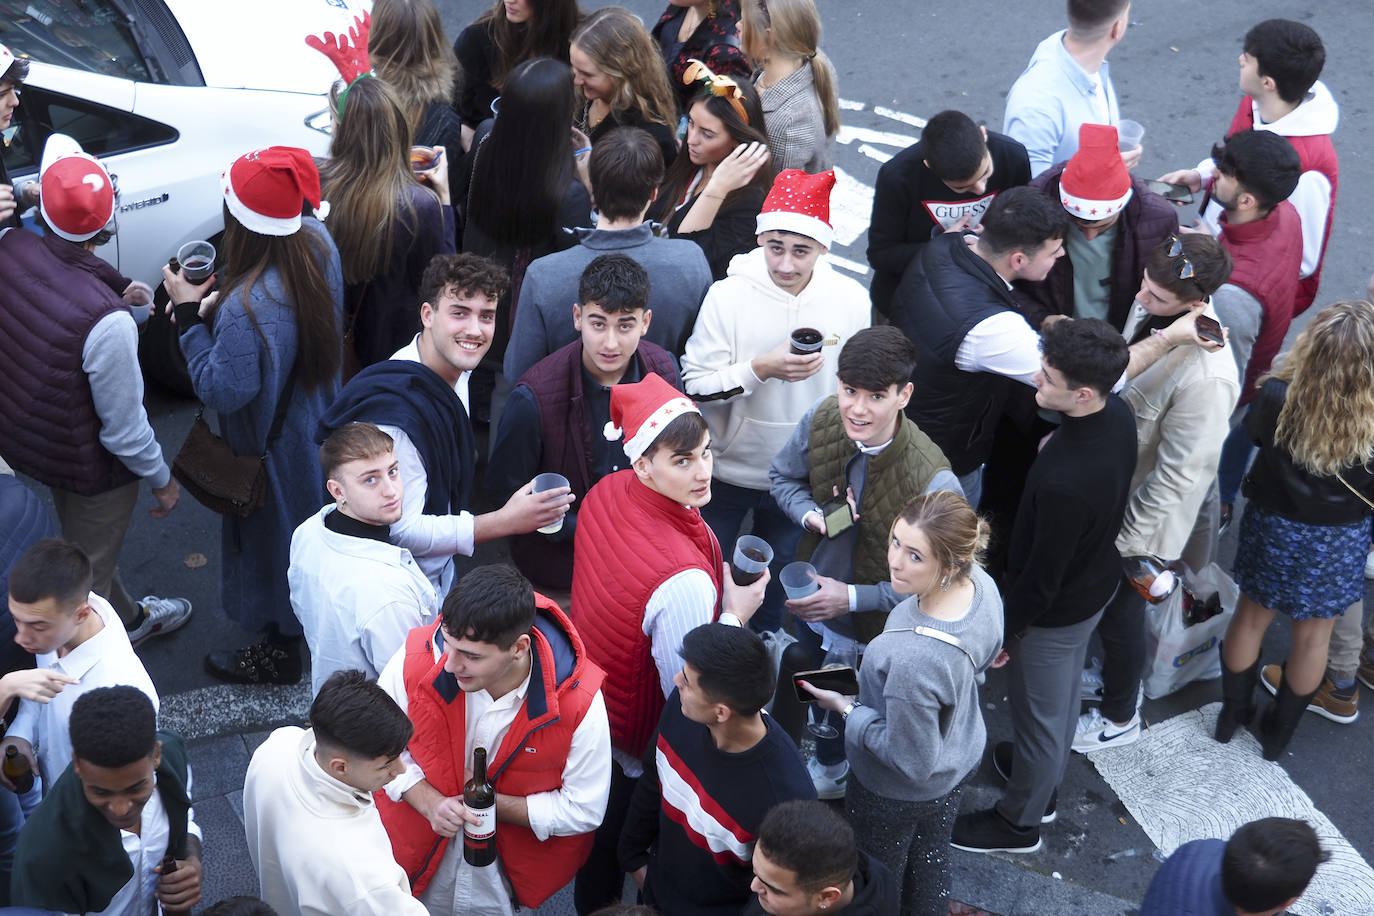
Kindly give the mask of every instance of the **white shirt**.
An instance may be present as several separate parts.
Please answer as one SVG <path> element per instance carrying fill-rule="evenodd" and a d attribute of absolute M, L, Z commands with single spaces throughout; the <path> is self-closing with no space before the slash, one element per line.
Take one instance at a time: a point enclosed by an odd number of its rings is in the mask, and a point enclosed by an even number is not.
<path fill-rule="evenodd" d="M 115 895 L 105 909 L 86 916 L 142 916 L 161 912 L 156 901 L 156 885 L 161 876 L 153 871 L 167 854 L 170 830 L 169 822 L 159 794 L 156 788 L 143 809 L 138 833 L 121 829 L 119 833 L 123 848 L 133 867 L 134 875 Z M 201 829 L 195 822 L 193 809 L 188 809 L 188 834 L 203 839 Z M 189 798 L 192 788 L 192 774 L 188 763 L 187 776 L 187 793 Z"/>
<path fill-rule="evenodd" d="M 955 365 L 963 371 L 972 372 L 982 371 L 1001 375 L 1034 387 L 1033 377 L 1041 368 L 1040 335 L 1033 330 L 1021 315 L 1011 311 L 1003 311 L 982 320 L 968 331 L 955 354 Z M 1121 391 L 1129 379 L 1124 370 L 1112 389 L 1113 393 Z"/>
<path fill-rule="evenodd" d="M 468 512 L 439 516 L 423 513 L 427 491 L 427 475 L 422 459 L 409 436 L 397 426 L 377 424 L 380 430 L 391 437 L 403 487 L 403 517 L 391 527 L 390 536 L 392 543 L 408 550 L 440 596 L 446 595 L 454 582 L 454 554 L 472 556 L 475 542 L 475 518 Z"/>
<path fill-rule="evenodd" d="M 143 664 L 134 652 L 123 623 L 107 600 L 91 592 L 86 600 L 104 624 L 103 628 L 64 656 L 59 657 L 55 651 L 36 655 L 37 667 L 57 671 L 77 679 L 79 683 L 66 687 L 45 705 L 22 699 L 17 715 L 7 734 L 27 740 L 32 747 L 46 788 L 54 783 L 71 762 L 71 748 L 68 724 L 72 707 L 81 695 L 97 688 L 124 685 L 136 687 L 149 697 L 156 711 L 160 705 L 157 692 Z"/>
<path fill-rule="evenodd" d="M 452 387 L 463 405 L 465 411 L 470 415 L 469 394 L 469 389 L 471 370 L 464 370 Z M 390 359 L 416 362 L 422 362 L 419 350 L 419 333 L 411 342 L 394 353 Z"/>
<path fill-rule="evenodd" d="M 603 698 L 599 690 L 573 734 L 560 788 L 525 796 L 530 829 L 541 842 L 552 836 L 574 835 L 594 831 L 604 819 L 610 784 L 610 750 L 609 725 Z M 461 837 L 447 844 L 440 866 L 419 898 L 434 915 L 462 913 L 466 916 L 509 916 L 514 912 L 511 893 L 500 868 L 474 868 L 463 861 Z M 503 741 L 528 692 L 531 678 L 528 673 L 521 685 L 497 699 L 484 690 L 464 694 L 466 731 L 463 751 L 465 767 L 475 747 L 484 746 L 493 756 Z M 386 665 L 377 683 L 408 713 L 408 699 L 403 678 L 404 646 Z M 425 777 L 422 770 L 407 750 L 400 756 L 407 769 L 386 786 L 387 795 L 395 801 Z M 435 639 L 434 654 L 436 663 L 442 654 L 439 641 Z"/>
<path fill-rule="evenodd" d="M 300 525 L 292 536 L 288 574 L 292 608 L 302 627 L 310 650 L 312 665 L 312 693 L 316 694 L 331 674 L 342 669 L 359 669 L 373 679 L 402 645 L 409 631 L 437 619 L 439 602 L 433 586 L 407 549 L 377 539 L 340 534 L 326 527 L 324 519 L 337 508 L 330 504 Z"/>

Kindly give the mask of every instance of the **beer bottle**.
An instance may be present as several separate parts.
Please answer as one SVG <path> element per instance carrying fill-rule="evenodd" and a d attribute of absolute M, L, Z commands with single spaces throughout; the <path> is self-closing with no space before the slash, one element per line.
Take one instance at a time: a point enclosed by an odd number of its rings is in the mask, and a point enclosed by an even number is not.
<path fill-rule="evenodd" d="M 470 813 L 477 816 L 479 823 L 464 822 L 463 850 L 464 860 L 472 866 L 480 867 L 493 865 L 496 859 L 496 794 L 494 788 L 487 780 L 486 761 L 486 748 L 478 747 L 474 750 L 473 776 L 464 786 L 463 794 L 464 804 Z"/>
<path fill-rule="evenodd" d="M 174 856 L 170 850 L 169 850 L 161 861 L 161 876 L 171 875 L 178 870 L 178 866 Z"/>
<path fill-rule="evenodd" d="M 13 784 L 17 794 L 25 794 L 33 788 L 34 776 L 29 760 L 18 752 L 15 746 L 11 745 L 6 748 L 3 762 L 0 766 L 4 774 Z"/>

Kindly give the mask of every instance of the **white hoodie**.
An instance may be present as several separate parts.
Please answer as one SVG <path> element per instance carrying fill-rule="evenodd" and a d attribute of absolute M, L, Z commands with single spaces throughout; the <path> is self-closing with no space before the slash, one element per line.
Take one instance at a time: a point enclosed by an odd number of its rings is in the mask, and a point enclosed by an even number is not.
<path fill-rule="evenodd" d="M 1302 173 L 1297 186 L 1288 199 L 1299 212 L 1303 239 L 1303 254 L 1300 277 L 1309 277 L 1320 263 L 1325 246 L 1326 223 L 1332 202 L 1332 187 L 1325 174 L 1311 169 Z M 1319 136 L 1333 134 L 1339 124 L 1339 106 L 1324 82 L 1318 81 L 1313 84 L 1306 98 L 1290 113 L 1272 122 L 1262 122 L 1258 103 L 1251 99 L 1254 129 L 1270 131 L 1284 137 Z M 1214 235 L 1218 235 L 1221 206 L 1213 199 L 1203 215 Z M 1205 185 L 1212 180 L 1216 170 L 1214 161 L 1209 158 L 1198 164 L 1197 169 Z"/>
<path fill-rule="evenodd" d="M 777 287 L 768 273 L 762 247 L 732 259 L 725 278 L 713 284 L 707 292 L 682 360 L 682 378 L 688 394 L 698 398 L 698 404 L 710 427 L 715 479 L 737 486 L 763 491 L 769 489 L 768 469 L 773 457 L 787 441 L 800 418 L 818 400 L 834 392 L 839 350 L 852 334 L 870 325 L 869 295 L 859 283 L 834 271 L 824 254 L 817 259 L 810 282 L 797 297 Z M 823 347 L 825 361 L 822 369 L 804 381 L 760 380 L 753 372 L 750 361 L 786 341 L 793 330 L 803 327 L 817 328 L 827 340 L 838 341 Z M 701 401 L 702 397 L 737 391 L 729 399 Z"/>

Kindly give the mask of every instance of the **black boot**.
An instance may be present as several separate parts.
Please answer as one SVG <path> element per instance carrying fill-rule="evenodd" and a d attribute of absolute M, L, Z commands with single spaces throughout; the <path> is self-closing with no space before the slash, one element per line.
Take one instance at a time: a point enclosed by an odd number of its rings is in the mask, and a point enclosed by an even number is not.
<path fill-rule="evenodd" d="M 1221 661 L 1223 706 L 1218 716 L 1214 738 L 1221 743 L 1228 743 L 1239 726 L 1249 727 L 1254 717 L 1255 709 L 1253 698 L 1260 662 L 1258 658 L 1251 666 L 1239 672 L 1234 672 L 1227 667 L 1223 655 Z"/>
<path fill-rule="evenodd" d="M 205 655 L 204 666 L 206 672 L 217 679 L 231 683 L 255 685 L 286 685 L 298 683 L 301 679 L 303 666 L 300 637 L 282 636 L 272 625 L 260 642 L 235 650 L 221 650 Z"/>
<path fill-rule="evenodd" d="M 1301 696 L 1294 693 L 1287 684 L 1286 670 L 1278 688 L 1273 706 L 1263 716 L 1260 725 L 1260 736 L 1263 759 L 1275 762 L 1289 743 L 1310 699 L 1316 691 Z"/>

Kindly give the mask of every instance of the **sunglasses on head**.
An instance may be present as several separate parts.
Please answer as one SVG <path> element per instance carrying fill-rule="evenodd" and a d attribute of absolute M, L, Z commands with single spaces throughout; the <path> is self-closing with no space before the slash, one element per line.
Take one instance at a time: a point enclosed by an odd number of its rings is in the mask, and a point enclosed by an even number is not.
<path fill-rule="evenodd" d="M 1167 254 L 1170 259 L 1174 259 L 1183 255 L 1183 245 L 1181 237 L 1177 235 L 1171 235 L 1169 239 L 1170 245 Z M 1194 277 L 1195 271 L 1191 260 L 1183 256 L 1177 272 L 1178 279 L 1190 279 Z"/>

